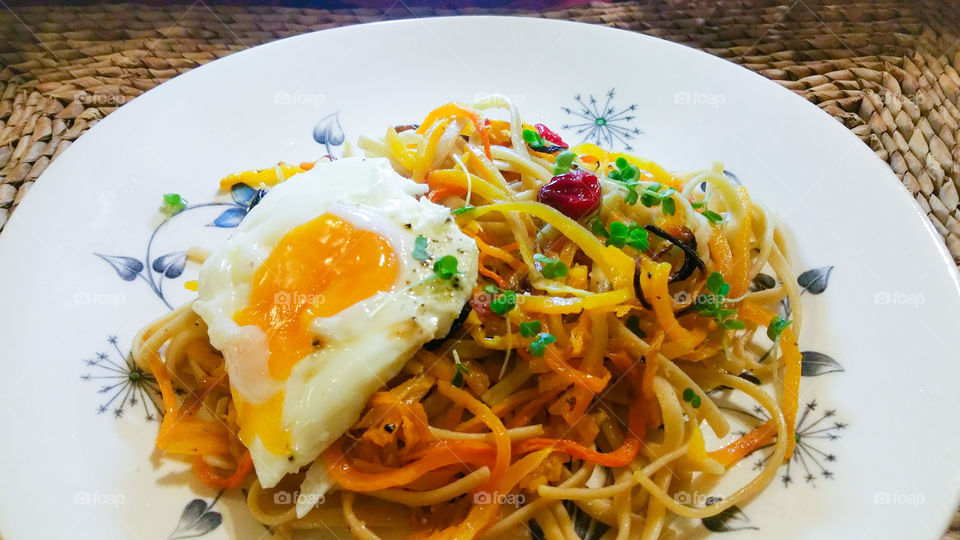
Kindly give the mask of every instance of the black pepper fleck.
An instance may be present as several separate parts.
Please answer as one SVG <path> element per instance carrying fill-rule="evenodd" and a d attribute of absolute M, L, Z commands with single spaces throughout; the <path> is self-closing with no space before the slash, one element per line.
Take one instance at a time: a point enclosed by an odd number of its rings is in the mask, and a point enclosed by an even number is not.
<path fill-rule="evenodd" d="M 388 433 L 393 433 L 395 429 L 395 425 L 391 423 L 392 424 L 385 424 L 384 426 L 384 430 Z"/>

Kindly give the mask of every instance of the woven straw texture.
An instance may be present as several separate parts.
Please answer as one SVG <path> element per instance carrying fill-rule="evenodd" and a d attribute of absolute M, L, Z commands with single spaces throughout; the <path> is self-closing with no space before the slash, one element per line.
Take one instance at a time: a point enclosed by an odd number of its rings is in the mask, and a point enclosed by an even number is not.
<path fill-rule="evenodd" d="M 50 162 L 84 132 L 124 102 L 183 72 L 233 52 L 290 35 L 344 25 L 389 19 L 444 15 L 494 13 L 565 19 L 611 26 L 636 31 L 696 47 L 756 71 L 807 98 L 849 128 L 887 162 L 929 216 L 956 260 L 960 263 L 960 164 L 960 49 L 952 29 L 960 28 L 960 3 L 898 0 L 867 2 L 695 0 L 685 2 L 595 3 L 546 10 L 409 8 L 400 2 L 391 9 L 303 9 L 276 7 L 211 6 L 203 3 L 161 7 L 114 5 L 87 7 L 22 7 L 0 12 L 0 228 Z M 960 539 L 960 513 L 943 538 Z"/>

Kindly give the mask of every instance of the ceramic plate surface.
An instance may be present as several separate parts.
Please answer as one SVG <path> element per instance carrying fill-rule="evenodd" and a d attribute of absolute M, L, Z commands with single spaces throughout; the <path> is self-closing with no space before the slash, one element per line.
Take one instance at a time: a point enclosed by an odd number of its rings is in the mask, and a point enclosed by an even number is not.
<path fill-rule="evenodd" d="M 380 137 L 387 126 L 415 122 L 440 103 L 498 93 L 517 101 L 527 121 L 548 123 L 568 141 L 589 141 L 650 157 L 673 171 L 703 168 L 718 160 L 792 229 L 806 316 L 797 455 L 756 501 L 716 519 L 677 524 L 688 537 L 771 538 L 938 538 L 955 507 L 960 478 L 960 423 L 956 418 L 960 372 L 960 297 L 957 273 L 937 234 L 888 168 L 839 123 L 800 98 L 753 73 L 707 54 L 638 34 L 579 24 L 515 18 L 453 18 L 404 21 L 342 28 L 290 38 L 230 56 L 173 79 L 112 113 L 50 166 L 0 236 L 0 455 L 5 481 L 0 493 L 0 532 L 6 540 L 41 538 L 259 538 L 266 531 L 249 517 L 238 494 L 219 494 L 196 484 L 183 463 L 163 459 L 152 449 L 159 413 L 153 382 L 128 363 L 129 342 L 139 327 L 195 295 L 184 286 L 199 270 L 183 256 L 189 245 L 217 246 L 250 208 L 251 190 L 218 195 L 218 178 L 235 171 L 340 154 L 362 133 Z M 158 210 L 163 192 L 182 193 L 191 206 L 167 222 Z M 767 456 L 761 450 L 742 462 L 730 482 L 744 477 Z M 740 419 L 744 430 L 764 420 L 746 409 Z M 712 494 L 689 494 L 689 504 L 701 504 Z"/>

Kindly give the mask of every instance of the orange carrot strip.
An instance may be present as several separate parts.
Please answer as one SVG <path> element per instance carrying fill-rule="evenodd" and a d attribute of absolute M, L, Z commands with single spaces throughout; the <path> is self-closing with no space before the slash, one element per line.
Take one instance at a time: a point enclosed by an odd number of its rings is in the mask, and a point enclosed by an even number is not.
<path fill-rule="evenodd" d="M 571 383 L 581 386 L 595 393 L 600 393 L 607 385 L 611 377 L 610 373 L 604 370 L 604 375 L 600 377 L 589 374 L 570 365 L 563 356 L 559 348 L 547 346 L 543 359 L 550 369 Z M 529 361 L 533 361 L 533 357 L 524 349 L 515 350 L 524 358 Z"/>
<path fill-rule="evenodd" d="M 715 460 L 725 467 L 729 467 L 745 457 L 762 446 L 770 442 L 776 433 L 776 426 L 772 420 L 767 421 L 742 437 L 734 441 L 722 448 L 708 453 L 709 457 Z"/>
<path fill-rule="evenodd" d="M 238 459 L 237 468 L 230 476 L 226 477 L 220 476 L 213 471 L 200 454 L 196 455 L 193 462 L 193 469 L 196 476 L 207 485 L 214 488 L 223 489 L 227 489 L 239 487 L 253 468 L 253 463 L 249 452 L 247 451 Z"/>
<path fill-rule="evenodd" d="M 377 473 L 362 472 L 348 462 L 342 448 L 342 439 L 334 443 L 321 455 L 331 478 L 345 489 L 360 492 L 373 491 L 406 485 L 428 472 L 450 465 L 467 463 L 471 464 L 486 465 L 490 464 L 492 455 L 492 447 L 488 444 L 476 441 L 441 441 L 427 445 L 429 450 L 407 465 Z"/>
<path fill-rule="evenodd" d="M 451 102 L 441 106 L 431 111 L 416 131 L 421 134 L 426 132 L 427 128 L 441 118 L 448 117 L 469 119 L 473 124 L 475 128 L 480 135 L 486 157 L 492 160 L 492 155 L 490 149 L 490 138 L 489 127 L 485 123 L 477 112 L 469 106 L 455 102 Z"/>

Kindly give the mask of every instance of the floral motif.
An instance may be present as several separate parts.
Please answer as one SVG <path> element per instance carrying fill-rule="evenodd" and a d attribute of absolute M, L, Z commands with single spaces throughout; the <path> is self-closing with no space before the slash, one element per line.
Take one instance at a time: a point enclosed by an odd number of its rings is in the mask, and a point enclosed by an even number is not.
<path fill-rule="evenodd" d="M 130 356 L 123 354 L 118 346 L 118 336 L 110 335 L 107 340 L 117 354 L 117 359 L 111 358 L 112 353 L 98 352 L 93 359 L 83 360 L 86 366 L 93 369 L 89 372 L 80 376 L 83 381 L 97 381 L 102 383 L 99 393 L 105 395 L 105 400 L 98 407 L 98 415 L 111 411 L 115 418 L 121 418 L 127 410 L 141 406 L 146 420 L 151 422 L 164 414 L 160 402 L 160 393 L 156 380 L 152 375 L 135 364 Z"/>
<path fill-rule="evenodd" d="M 159 231 L 172 220 L 186 213 L 200 208 L 215 207 L 227 207 L 209 226 L 224 228 L 235 228 L 246 215 L 263 197 L 265 190 L 252 188 L 246 184 L 238 183 L 231 188 L 231 202 L 212 202 L 186 206 L 180 211 L 164 219 L 153 231 L 147 243 L 145 259 L 140 259 L 136 257 L 95 253 L 93 254 L 108 263 L 123 281 L 134 281 L 138 278 L 142 279 L 169 309 L 173 309 L 163 292 L 164 279 L 174 279 L 180 277 L 184 271 L 187 255 L 186 251 L 177 251 L 164 254 L 153 258 L 152 247 Z"/>
<path fill-rule="evenodd" d="M 562 129 L 572 129 L 586 141 L 611 148 L 617 143 L 623 146 L 627 150 L 633 150 L 630 141 L 643 132 L 639 128 L 631 126 L 636 117 L 630 113 L 637 110 L 637 104 L 632 104 L 623 109 L 619 109 L 613 105 L 616 90 L 612 89 L 607 92 L 605 101 L 601 107 L 597 99 L 591 94 L 586 100 L 579 95 L 575 95 L 576 107 L 562 107 L 565 113 L 576 118 L 572 123 L 563 125 Z"/>
<path fill-rule="evenodd" d="M 792 459 L 785 463 L 781 479 L 782 483 L 786 487 L 795 482 L 794 473 L 794 465 L 802 469 L 802 480 L 815 487 L 817 479 L 832 479 L 834 474 L 830 466 L 837 460 L 836 455 L 824 449 L 822 443 L 836 441 L 849 424 L 835 420 L 837 413 L 835 409 L 828 409 L 817 415 L 818 402 L 814 399 L 806 404 L 797 422 L 795 433 L 796 448 Z M 771 457 L 773 442 L 756 450 L 762 455 L 754 463 L 754 469 L 762 469 Z M 757 420 L 759 424 L 766 421 L 769 417 L 761 407 L 755 407 L 752 413 L 742 412 Z"/>
<path fill-rule="evenodd" d="M 193 499 L 184 507 L 179 521 L 173 532 L 168 536 L 168 540 L 178 540 L 203 536 L 216 529 L 221 525 L 223 519 L 221 513 L 212 510 L 225 490 L 221 490 L 209 504 L 203 499 Z"/>
<path fill-rule="evenodd" d="M 343 144 L 345 140 L 345 134 L 339 122 L 339 112 L 338 111 L 328 115 L 320 120 L 313 129 L 313 137 L 316 142 L 325 145 L 327 155 L 333 157 L 334 153 L 332 147 L 338 146 Z"/>

